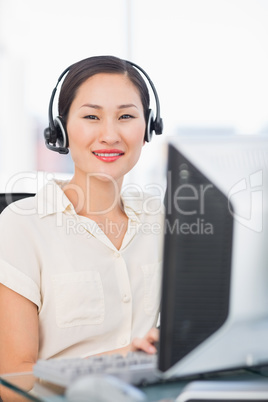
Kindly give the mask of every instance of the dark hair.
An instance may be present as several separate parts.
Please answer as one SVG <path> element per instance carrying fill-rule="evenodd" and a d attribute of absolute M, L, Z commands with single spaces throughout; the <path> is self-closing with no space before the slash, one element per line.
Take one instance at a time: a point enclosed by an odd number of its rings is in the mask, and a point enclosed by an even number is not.
<path fill-rule="evenodd" d="M 70 107 L 81 84 L 89 78 L 99 73 L 123 74 L 126 75 L 139 91 L 144 112 L 145 119 L 149 109 L 150 100 L 149 97 L 149 92 L 146 84 L 140 73 L 129 62 L 113 56 L 95 56 L 80 61 L 72 65 L 62 84 L 59 96 L 58 107 L 59 114 L 65 123 L 66 123 Z"/>

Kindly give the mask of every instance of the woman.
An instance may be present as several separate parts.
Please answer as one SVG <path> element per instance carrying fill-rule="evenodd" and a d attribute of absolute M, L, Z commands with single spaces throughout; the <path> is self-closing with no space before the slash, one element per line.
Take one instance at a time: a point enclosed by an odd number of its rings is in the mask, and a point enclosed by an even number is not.
<path fill-rule="evenodd" d="M 143 146 L 149 107 L 149 96 L 147 86 L 138 71 L 129 63 L 115 57 L 102 56 L 85 59 L 71 66 L 62 86 L 59 97 L 59 111 L 60 119 L 68 136 L 68 143 L 74 165 L 74 175 L 69 182 L 50 181 L 35 197 L 19 201 L 6 209 L 0 216 L 0 373 L 30 371 L 38 358 L 89 356 L 102 353 L 125 353 L 130 350 L 141 349 L 149 353 L 156 353 L 154 343 L 158 336 L 156 326 L 159 309 L 159 299 L 162 233 L 162 214 L 159 201 L 141 193 L 126 193 L 122 188 L 124 176 L 137 164 Z"/>

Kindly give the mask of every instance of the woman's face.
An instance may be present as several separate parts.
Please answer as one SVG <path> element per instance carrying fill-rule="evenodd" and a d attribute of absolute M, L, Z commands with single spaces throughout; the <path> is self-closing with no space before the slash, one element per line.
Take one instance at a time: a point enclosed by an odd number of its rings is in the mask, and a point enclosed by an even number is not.
<path fill-rule="evenodd" d="M 145 125 L 146 127 L 142 103 L 138 90 L 124 74 L 115 74 L 99 73 L 86 80 L 79 88 L 70 108 L 67 121 L 67 129 L 70 150 L 75 166 L 75 174 L 95 176 L 103 180 L 110 179 L 122 182 L 124 175 L 131 170 L 138 161 L 144 141 Z"/>

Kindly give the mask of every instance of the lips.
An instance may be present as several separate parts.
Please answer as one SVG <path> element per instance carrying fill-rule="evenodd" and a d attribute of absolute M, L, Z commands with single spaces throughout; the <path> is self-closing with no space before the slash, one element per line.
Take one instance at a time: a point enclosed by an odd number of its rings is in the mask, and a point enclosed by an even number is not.
<path fill-rule="evenodd" d="M 101 160 L 105 162 L 112 162 L 117 160 L 121 158 L 124 154 L 125 153 L 120 150 L 116 149 L 106 150 L 108 149 L 101 149 L 103 150 L 99 150 L 93 151 L 93 155 L 95 155 L 97 159 Z"/>

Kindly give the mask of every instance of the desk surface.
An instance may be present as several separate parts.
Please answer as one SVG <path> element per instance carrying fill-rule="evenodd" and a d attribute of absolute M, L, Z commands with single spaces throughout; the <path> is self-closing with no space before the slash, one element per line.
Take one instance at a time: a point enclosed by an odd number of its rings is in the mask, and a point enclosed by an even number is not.
<path fill-rule="evenodd" d="M 44 402 L 61 402 L 66 401 L 63 388 L 44 383 L 43 383 L 30 372 L 26 373 L 8 374 L 0 376 L 0 383 L 8 394 L 4 401 L 17 402 L 29 401 Z M 180 380 L 175 382 L 162 384 L 157 384 L 141 388 L 147 398 L 148 402 L 155 402 L 159 401 L 163 402 L 174 402 L 175 400 L 189 382 L 190 381 Z M 218 374 L 202 380 L 204 382 L 208 380 L 219 381 L 245 381 L 245 383 L 252 381 L 263 379 L 259 374 L 240 370 L 240 371 Z M 268 384 L 268 379 L 266 380 Z"/>

